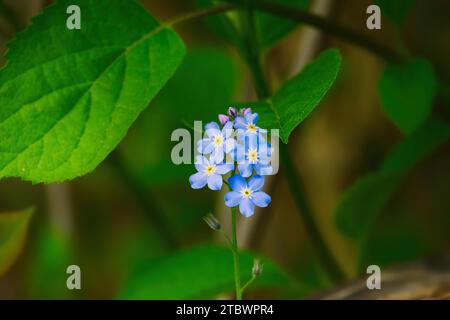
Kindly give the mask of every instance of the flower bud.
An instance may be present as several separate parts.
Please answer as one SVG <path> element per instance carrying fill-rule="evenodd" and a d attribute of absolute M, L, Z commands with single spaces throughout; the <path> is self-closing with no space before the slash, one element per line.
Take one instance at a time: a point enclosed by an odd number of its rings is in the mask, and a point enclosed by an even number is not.
<path fill-rule="evenodd" d="M 228 110 L 228 115 L 233 118 L 236 117 L 237 114 L 237 110 L 233 107 L 229 107 Z"/>
<path fill-rule="evenodd" d="M 210 213 L 203 217 L 203 219 L 209 227 L 215 231 L 217 231 L 221 229 L 221 225 L 217 218 L 213 215 Z"/>
<path fill-rule="evenodd" d="M 251 108 L 244 108 L 242 109 L 241 109 L 240 113 L 245 116 L 247 114 L 252 112 Z"/>
<path fill-rule="evenodd" d="M 230 120 L 228 116 L 221 114 L 218 115 L 219 122 L 223 125 L 224 125 Z"/>
<path fill-rule="evenodd" d="M 261 275 L 263 268 L 262 264 L 261 264 L 259 259 L 255 259 L 254 262 L 253 266 L 252 271 L 253 276 L 257 277 Z"/>

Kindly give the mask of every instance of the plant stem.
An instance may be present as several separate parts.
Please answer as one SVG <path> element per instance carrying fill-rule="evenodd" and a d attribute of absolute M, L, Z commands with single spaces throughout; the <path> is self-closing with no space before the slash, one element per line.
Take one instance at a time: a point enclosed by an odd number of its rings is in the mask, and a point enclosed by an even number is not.
<path fill-rule="evenodd" d="M 219 5 L 200 9 L 189 12 L 188 13 L 167 21 L 163 24 L 171 27 L 173 26 L 192 21 L 201 18 L 217 14 L 223 13 L 235 8 L 235 6 L 228 4 Z"/>
<path fill-rule="evenodd" d="M 283 144 L 280 144 L 280 156 L 288 183 L 293 196 L 294 200 L 301 215 L 306 229 L 314 247 L 328 274 L 333 281 L 338 282 L 345 279 L 345 275 L 326 244 L 314 219 L 314 216 L 307 201 L 300 178 L 296 172 L 294 165 L 288 151 L 287 145 Z"/>
<path fill-rule="evenodd" d="M 242 285 L 241 292 L 242 293 L 243 293 L 247 287 L 251 285 L 254 281 L 256 278 L 255 274 L 254 276 L 253 274 L 250 280 L 249 278 L 249 280 L 243 287 Z"/>
<path fill-rule="evenodd" d="M 232 225 L 232 248 L 234 267 L 235 286 L 236 292 L 236 300 L 242 300 L 241 280 L 240 279 L 239 261 L 239 257 L 237 239 L 237 234 L 236 219 L 237 221 L 236 212 L 236 207 L 232 207 L 231 209 Z"/>
<path fill-rule="evenodd" d="M 320 233 L 319 229 L 314 220 L 313 215 L 302 187 L 300 178 L 296 172 L 294 166 L 287 149 L 287 145 L 280 144 L 281 159 L 288 181 L 290 189 L 298 209 L 302 217 L 309 235 L 323 264 L 332 280 L 338 283 L 345 277 L 334 257 L 328 248 Z M 260 100 L 267 98 L 271 95 L 270 87 L 265 79 L 259 52 L 254 47 L 249 49 L 249 56 L 254 57 L 249 62 L 253 77 L 255 80 L 256 92 Z M 254 22 L 251 14 L 247 14 L 247 24 L 253 24 L 248 26 L 246 31 L 249 32 L 248 39 L 254 36 Z M 249 41 L 248 46 L 255 46 L 255 41 Z M 252 11 L 252 8 L 244 8 L 248 11 Z"/>
<path fill-rule="evenodd" d="M 336 36 L 345 39 L 345 40 L 368 50 L 388 61 L 395 62 L 399 62 L 403 61 L 403 57 L 395 51 L 373 40 L 358 32 L 306 11 L 293 7 L 270 1 L 262 0 L 247 0 L 243 2 L 240 0 L 223 0 L 223 1 L 247 8 L 248 7 L 283 17 L 294 21 L 306 23 L 319 29 L 328 34 Z"/>
<path fill-rule="evenodd" d="M 109 157 L 110 161 L 117 173 L 123 184 L 129 189 L 140 205 L 153 225 L 156 232 L 158 232 L 161 238 L 165 243 L 168 248 L 175 248 L 179 247 L 179 240 L 164 212 L 159 207 L 155 198 L 142 184 L 142 183 L 131 175 L 126 168 L 121 157 L 116 149 Z"/>

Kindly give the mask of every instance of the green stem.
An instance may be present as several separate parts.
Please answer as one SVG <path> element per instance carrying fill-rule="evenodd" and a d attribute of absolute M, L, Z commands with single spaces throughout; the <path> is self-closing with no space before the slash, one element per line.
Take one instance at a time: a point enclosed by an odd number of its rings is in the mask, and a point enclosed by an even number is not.
<path fill-rule="evenodd" d="M 288 183 L 295 202 L 304 223 L 309 236 L 312 241 L 312 243 L 316 250 L 322 263 L 330 277 L 333 281 L 338 282 L 345 279 L 345 275 L 326 244 L 314 219 L 314 216 L 306 198 L 300 178 L 296 172 L 294 165 L 288 151 L 287 145 L 283 144 L 280 144 L 280 156 Z"/>
<path fill-rule="evenodd" d="M 232 248 L 234 267 L 235 286 L 236 292 L 236 300 L 242 300 L 241 279 L 240 280 L 239 260 L 238 250 L 237 237 L 237 231 L 236 222 L 237 218 L 236 215 L 236 207 L 231 208 L 232 224 Z"/>
<path fill-rule="evenodd" d="M 325 33 L 339 37 L 349 42 L 364 48 L 376 54 L 386 60 L 393 62 L 400 62 L 404 59 L 399 53 L 367 37 L 363 34 L 316 15 L 292 6 L 286 5 L 272 1 L 262 0 L 247 0 L 243 2 L 242 0 L 222 0 L 224 1 L 245 8 L 251 7 L 251 8 L 280 16 L 291 20 L 308 24 L 315 27 L 320 30 L 324 31 Z"/>
<path fill-rule="evenodd" d="M 330 277 L 333 281 L 338 282 L 344 279 L 344 275 L 334 257 L 326 245 L 314 220 L 314 216 L 311 210 L 301 184 L 300 179 L 294 168 L 292 160 L 289 155 L 286 145 L 282 144 L 280 146 L 281 160 L 289 183 L 290 189 L 298 209 L 304 221 L 306 228 L 320 258 Z M 254 47 L 249 49 L 249 55 L 254 58 L 249 62 L 253 77 L 255 80 L 256 91 L 259 99 L 264 99 L 270 96 L 270 88 L 266 81 L 262 67 L 259 53 L 255 54 L 257 51 Z M 246 31 L 249 33 L 247 38 L 254 38 L 254 22 L 252 18 L 252 14 L 247 13 L 247 27 Z M 248 45 L 255 45 L 255 42 L 248 42 Z M 253 11 L 249 8 L 244 9 L 248 11 Z"/>
<path fill-rule="evenodd" d="M 253 283 L 256 278 L 255 274 L 254 276 L 253 274 L 251 279 L 249 279 L 249 280 L 241 289 L 241 294 L 243 294 L 243 293 L 247 287 L 248 287 Z"/>

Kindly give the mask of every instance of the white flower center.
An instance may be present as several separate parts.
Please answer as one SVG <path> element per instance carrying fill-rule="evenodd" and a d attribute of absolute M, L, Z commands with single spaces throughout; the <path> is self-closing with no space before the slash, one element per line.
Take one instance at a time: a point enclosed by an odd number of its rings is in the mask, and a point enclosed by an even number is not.
<path fill-rule="evenodd" d="M 214 142 L 215 146 L 219 147 L 220 146 L 222 145 L 223 141 L 224 140 L 222 135 L 220 134 L 221 135 L 216 135 L 214 138 Z"/>
<path fill-rule="evenodd" d="M 243 188 L 240 193 L 241 193 L 242 197 L 246 198 L 250 198 L 251 200 L 252 194 L 252 190 L 247 187 L 248 188 Z"/>
<path fill-rule="evenodd" d="M 214 174 L 214 173 L 216 170 L 216 166 L 214 165 L 208 165 L 206 168 L 205 172 L 209 175 Z"/>
<path fill-rule="evenodd" d="M 249 123 L 247 126 L 247 128 L 248 132 L 255 133 L 257 131 L 257 127 L 252 123 Z"/>

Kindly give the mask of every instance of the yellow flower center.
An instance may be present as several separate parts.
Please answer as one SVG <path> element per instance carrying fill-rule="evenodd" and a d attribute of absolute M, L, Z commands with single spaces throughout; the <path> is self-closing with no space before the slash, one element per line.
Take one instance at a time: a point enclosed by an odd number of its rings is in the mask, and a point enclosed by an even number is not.
<path fill-rule="evenodd" d="M 251 123 L 247 125 L 247 129 L 248 131 L 253 133 L 256 132 L 256 128 L 257 129 L 255 125 Z"/>
<path fill-rule="evenodd" d="M 214 173 L 215 171 L 215 166 L 213 165 L 209 165 L 206 169 L 206 173 L 209 175 Z"/>
<path fill-rule="evenodd" d="M 251 149 L 250 149 L 248 153 L 248 158 L 250 162 L 256 162 L 258 159 L 258 154 L 257 150 Z"/>
<path fill-rule="evenodd" d="M 252 192 L 249 188 L 244 188 L 245 189 L 241 190 L 241 193 L 244 198 L 251 198 Z"/>
<path fill-rule="evenodd" d="M 218 146 L 222 145 L 223 141 L 223 139 L 222 135 L 219 135 L 215 136 L 214 140 L 214 144 L 217 146 Z"/>

